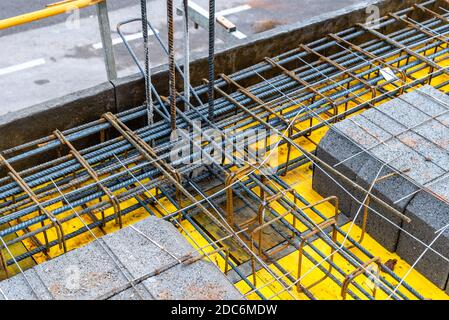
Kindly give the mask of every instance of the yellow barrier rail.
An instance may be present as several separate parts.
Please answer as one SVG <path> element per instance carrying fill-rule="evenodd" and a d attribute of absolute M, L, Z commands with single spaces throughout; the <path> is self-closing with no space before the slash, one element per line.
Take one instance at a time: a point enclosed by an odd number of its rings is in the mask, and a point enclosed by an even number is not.
<path fill-rule="evenodd" d="M 80 9 L 94 5 L 95 5 L 106 0 L 68 0 L 47 5 L 47 8 L 40 10 L 5 19 L 0 20 L 0 30 L 9 28 L 29 23 L 38 20 L 44 19 L 53 16 L 66 13 L 71 11 L 75 9 Z"/>
<path fill-rule="evenodd" d="M 113 49 L 107 4 L 105 0 L 65 0 L 46 5 L 48 6 L 44 9 L 0 20 L 0 30 L 18 26 L 54 16 L 68 13 L 74 10 L 96 5 L 100 31 L 103 47 L 105 66 L 108 80 L 113 80 L 117 78 L 117 73 Z"/>

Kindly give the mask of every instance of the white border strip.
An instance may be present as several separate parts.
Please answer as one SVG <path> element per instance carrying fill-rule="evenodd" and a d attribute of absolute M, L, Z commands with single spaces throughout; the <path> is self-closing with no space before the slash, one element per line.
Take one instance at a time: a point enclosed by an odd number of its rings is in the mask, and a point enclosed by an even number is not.
<path fill-rule="evenodd" d="M 42 59 L 38 59 L 15 65 L 1 69 L 0 70 L 0 76 L 28 69 L 41 65 L 45 64 L 46 63 L 45 59 L 41 58 Z"/>
<path fill-rule="evenodd" d="M 250 5 L 246 4 L 244 5 L 242 5 L 227 9 L 217 12 L 216 15 L 219 15 L 224 16 L 233 14 L 251 9 L 252 8 Z"/>
<path fill-rule="evenodd" d="M 142 38 L 143 36 L 141 32 L 137 33 L 136 33 L 128 35 L 125 36 L 126 41 L 130 41 Z M 119 37 L 114 39 L 113 38 L 112 43 L 114 45 L 121 44 L 123 41 L 121 37 Z M 100 42 L 92 45 L 95 50 L 97 50 L 103 48 L 103 46 L 101 42 Z M 155 34 L 150 30 L 148 33 L 149 36 L 151 36 Z M 159 34 L 159 30 L 155 29 L 156 33 Z"/>

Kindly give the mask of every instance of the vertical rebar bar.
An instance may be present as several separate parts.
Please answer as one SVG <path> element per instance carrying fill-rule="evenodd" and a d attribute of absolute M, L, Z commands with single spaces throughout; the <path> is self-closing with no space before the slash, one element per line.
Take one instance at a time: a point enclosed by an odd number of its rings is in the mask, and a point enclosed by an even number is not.
<path fill-rule="evenodd" d="M 167 0 L 167 15 L 168 37 L 169 61 L 169 80 L 170 102 L 171 124 L 171 129 L 174 130 L 176 129 L 176 78 L 175 62 L 174 45 L 174 27 L 173 4 L 173 0 Z"/>
<path fill-rule="evenodd" d="M 145 96 L 146 100 L 145 102 L 147 110 L 148 126 L 153 125 L 153 104 L 151 90 L 151 86 L 150 63 L 149 51 L 148 36 L 147 12 L 146 0 L 141 0 L 142 29 L 144 48 L 145 72 L 144 78 L 145 84 Z"/>
<path fill-rule="evenodd" d="M 215 54 L 215 0 L 209 0 L 209 51 L 208 62 L 209 66 L 208 83 L 208 105 L 209 109 L 208 110 L 209 120 L 212 121 L 214 120 L 214 95 L 215 73 L 215 60 L 214 62 Z"/>
<path fill-rule="evenodd" d="M 189 110 L 189 103 L 187 103 L 190 99 L 190 64 L 189 66 L 190 60 L 190 46 L 189 23 L 188 0 L 183 0 L 184 22 L 184 79 L 184 92 L 186 100 L 185 106 L 185 110 Z"/>

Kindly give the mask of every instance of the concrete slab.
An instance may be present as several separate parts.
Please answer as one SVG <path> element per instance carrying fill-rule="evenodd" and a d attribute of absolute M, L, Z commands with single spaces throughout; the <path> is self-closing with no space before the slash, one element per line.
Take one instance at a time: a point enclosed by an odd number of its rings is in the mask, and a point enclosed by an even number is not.
<path fill-rule="evenodd" d="M 318 166 L 314 165 L 313 182 L 313 188 L 324 197 L 336 195 L 340 200 L 340 208 L 343 213 L 349 216 L 350 210 L 350 206 L 352 199 L 346 190 L 353 194 L 353 188 L 345 183 L 341 178 L 329 172 Z M 331 166 L 335 166 L 340 162 L 363 151 L 350 141 L 336 131 L 330 130 L 326 136 L 321 140 L 316 150 L 316 156 Z M 356 173 L 363 163 L 364 157 L 356 157 L 337 166 L 339 172 L 352 180 L 355 180 Z"/>
<path fill-rule="evenodd" d="M 371 193 L 386 202 L 392 205 L 394 208 L 403 213 L 406 206 L 411 197 L 409 197 L 394 205 L 395 201 L 416 191 L 417 189 L 414 185 L 402 177 L 395 175 L 373 184 L 374 180 L 387 176 L 393 172 L 392 170 L 387 168 L 380 162 L 374 159 L 369 159 L 359 172 L 355 181 L 361 186 L 368 190 L 373 186 Z M 389 251 L 395 252 L 399 236 L 399 230 L 398 226 L 402 226 L 402 219 L 374 201 L 370 201 L 367 216 L 367 220 L 366 231 Z M 366 195 L 359 192 L 354 192 L 359 202 L 353 201 L 351 204 L 351 217 L 353 218 L 357 215 L 356 225 L 362 225 L 365 208 L 359 203 L 363 203 L 366 199 Z"/>
<path fill-rule="evenodd" d="M 447 182 L 449 174 L 449 130 L 446 112 L 449 112 L 449 97 L 430 86 L 425 86 L 419 90 L 408 93 L 352 118 L 343 121 L 335 125 L 336 130 L 328 134 L 318 148 L 320 158 L 331 159 L 345 153 L 351 153 L 356 147 L 370 151 L 359 155 L 364 157 L 360 166 L 344 167 L 345 174 L 368 191 L 372 186 L 372 193 L 412 219 L 412 223 L 407 223 L 378 204 L 371 202 L 368 213 L 367 232 L 390 251 L 395 251 L 410 264 L 414 263 L 425 247 L 400 230 L 400 226 L 428 245 L 435 237 L 438 230 L 449 223 L 449 186 Z M 417 264 L 417 269 L 443 290 L 449 276 L 449 262 L 435 253 L 429 252 Z M 359 203 L 365 201 L 366 195 L 352 190 L 357 200 L 341 197 L 342 207 L 350 206 L 349 217 L 353 219 L 360 225 L 363 220 L 363 209 Z M 324 196 L 338 195 L 334 187 L 324 191 L 332 183 L 329 178 L 315 175 L 314 188 Z M 446 256 L 449 245 L 445 232 L 432 247 Z M 381 179 L 374 183 L 377 177 Z M 352 145 L 347 141 L 354 141 Z"/>
<path fill-rule="evenodd" d="M 63 300 L 108 298 L 113 299 L 167 299 L 173 297 L 196 299 L 216 298 L 225 299 L 239 299 L 243 297 L 226 277 L 213 265 L 200 260 L 188 265 L 179 265 L 174 257 L 180 258 L 189 254 L 194 250 L 172 224 L 154 217 L 150 217 L 131 226 L 103 237 L 99 240 L 67 253 L 52 260 L 25 271 L 25 275 L 32 285 L 32 290 L 21 274 L 0 282 L 0 292 L 4 292 L 8 299 L 52 299 Z M 137 285 L 133 289 L 128 284 L 130 280 L 155 274 Z"/>
<path fill-rule="evenodd" d="M 404 229 L 427 245 L 429 245 L 436 239 L 437 239 L 431 247 L 445 257 L 449 257 L 449 229 L 440 235 L 437 231 L 449 225 L 449 206 L 445 203 L 437 199 L 432 195 L 427 192 L 419 192 L 414 198 L 407 207 L 407 214 L 413 221 L 409 224 L 404 224 Z M 415 268 L 440 288 L 445 289 L 449 274 L 449 262 L 432 251 L 427 250 L 423 257 L 420 259 Z M 399 255 L 409 263 L 414 264 L 426 248 L 423 244 L 414 239 L 404 232 L 401 232 L 397 251 Z M 445 290 L 449 293 L 449 287 Z"/>

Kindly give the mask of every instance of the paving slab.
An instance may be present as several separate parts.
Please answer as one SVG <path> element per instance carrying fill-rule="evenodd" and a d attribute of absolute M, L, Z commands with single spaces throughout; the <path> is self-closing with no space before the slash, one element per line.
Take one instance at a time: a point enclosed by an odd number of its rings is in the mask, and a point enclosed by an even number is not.
<path fill-rule="evenodd" d="M 185 266 L 176 262 L 187 255 L 194 257 L 198 255 L 187 241 L 171 223 L 154 217 L 149 217 L 135 224 L 103 237 L 96 241 L 62 255 L 54 259 L 34 267 L 0 283 L 0 297 L 11 299 L 49 299 L 64 300 L 109 298 L 110 299 L 169 299 L 173 298 L 196 299 L 216 298 L 221 299 L 241 299 L 242 296 L 226 277 L 211 263 L 199 260 Z M 128 286 L 130 279 L 149 278 L 133 287 Z"/>
<path fill-rule="evenodd" d="M 437 199 L 432 195 L 427 192 L 419 192 L 410 203 L 407 207 L 407 214 L 412 220 L 412 222 L 403 226 L 408 233 L 413 235 L 421 241 L 419 241 L 413 238 L 405 232 L 401 232 L 397 251 L 400 256 L 410 264 L 414 264 L 418 261 L 415 268 L 440 288 L 449 292 L 449 288 L 445 288 L 449 274 L 449 230 L 444 231 L 441 235 L 439 231 L 449 225 L 449 206 L 445 203 Z M 440 253 L 443 257 L 434 252 L 427 250 L 424 244 L 429 245 L 436 239 L 436 241 L 430 246 L 436 251 Z"/>
<path fill-rule="evenodd" d="M 375 195 L 402 213 L 411 218 L 412 222 L 407 223 L 387 209 L 375 202 L 370 202 L 366 231 L 391 252 L 395 251 L 410 264 L 414 264 L 425 248 L 424 244 L 430 244 L 439 230 L 449 223 L 449 97 L 440 91 L 430 86 L 425 86 L 417 90 L 412 91 L 335 125 L 319 145 L 317 155 L 325 161 L 335 162 L 358 149 L 365 151 L 356 156 L 364 161 L 350 159 L 359 165 L 336 167 L 366 190 L 370 190 Z M 442 256 L 428 250 L 415 267 L 440 288 L 445 289 L 449 273 L 449 259 L 447 231 L 435 241 L 432 247 L 439 252 Z M 358 224 L 362 224 L 364 211 L 361 203 L 365 201 L 367 195 L 352 188 L 354 198 L 346 196 L 341 198 L 342 208 L 351 207 L 346 214 Z M 340 196 L 334 187 L 326 188 L 333 183 L 327 176 L 315 174 L 313 187 L 323 196 L 335 195 Z M 412 233 L 418 240 L 412 238 L 407 232 Z"/>
<path fill-rule="evenodd" d="M 330 130 L 326 136 L 321 141 L 316 150 L 316 156 L 331 166 L 337 166 L 339 172 L 352 180 L 355 180 L 357 170 L 361 167 L 365 159 L 364 155 L 356 157 L 343 163 L 339 164 L 340 162 L 349 158 L 362 152 L 362 150 L 349 140 L 336 131 Z M 349 185 L 340 177 L 326 170 L 320 166 L 314 165 L 313 172 L 313 188 L 324 197 L 333 196 L 337 196 L 340 200 L 340 209 L 344 214 L 349 215 L 350 211 L 350 205 L 352 200 L 349 193 L 353 194 L 353 188 Z"/>

